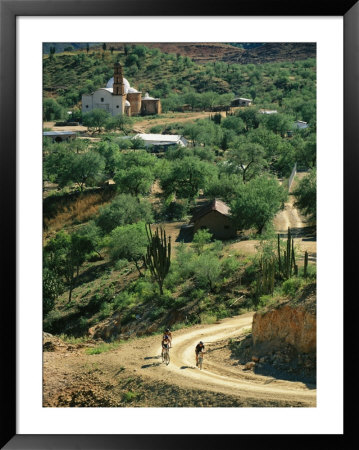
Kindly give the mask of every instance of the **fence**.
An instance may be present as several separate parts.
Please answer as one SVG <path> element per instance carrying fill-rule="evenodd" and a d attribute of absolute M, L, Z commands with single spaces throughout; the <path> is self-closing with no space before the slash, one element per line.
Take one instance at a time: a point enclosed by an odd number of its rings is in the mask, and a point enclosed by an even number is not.
<path fill-rule="evenodd" d="M 297 163 L 295 163 L 295 164 L 292 171 L 288 181 L 288 190 L 290 190 L 295 176 L 297 172 Z"/>

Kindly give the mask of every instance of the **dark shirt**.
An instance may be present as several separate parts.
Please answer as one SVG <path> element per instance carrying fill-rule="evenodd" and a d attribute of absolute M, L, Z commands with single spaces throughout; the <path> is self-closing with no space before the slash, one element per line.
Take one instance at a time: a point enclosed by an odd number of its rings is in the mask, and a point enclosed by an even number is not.
<path fill-rule="evenodd" d="M 195 349 L 196 354 L 197 354 L 203 350 L 204 350 L 204 345 L 200 346 L 202 345 L 198 344 L 197 345 Z"/>

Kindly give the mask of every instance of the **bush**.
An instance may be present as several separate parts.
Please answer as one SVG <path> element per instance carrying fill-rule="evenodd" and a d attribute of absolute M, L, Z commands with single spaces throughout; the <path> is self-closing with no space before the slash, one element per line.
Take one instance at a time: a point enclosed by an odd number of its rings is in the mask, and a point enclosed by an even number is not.
<path fill-rule="evenodd" d="M 285 281 L 282 285 L 282 291 L 284 295 L 287 295 L 291 297 L 295 297 L 296 294 L 303 284 L 303 280 L 299 278 L 294 277 Z"/>
<path fill-rule="evenodd" d="M 216 322 L 217 320 L 217 316 L 209 313 L 201 313 L 200 315 L 200 319 L 202 324 L 212 324 Z"/>

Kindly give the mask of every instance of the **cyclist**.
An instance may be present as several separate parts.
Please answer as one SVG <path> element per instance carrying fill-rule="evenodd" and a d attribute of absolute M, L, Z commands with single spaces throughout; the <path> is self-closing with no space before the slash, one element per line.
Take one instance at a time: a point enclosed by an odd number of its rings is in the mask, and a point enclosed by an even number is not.
<path fill-rule="evenodd" d="M 169 349 L 170 347 L 170 341 L 168 335 L 164 335 L 162 339 L 162 350 L 161 355 L 163 358 L 164 354 L 164 349 Z"/>
<path fill-rule="evenodd" d="M 198 368 L 198 356 L 200 352 L 204 353 L 205 351 L 205 347 L 203 342 L 201 341 L 196 345 L 195 349 L 196 359 L 196 365 Z"/>
<path fill-rule="evenodd" d="M 163 337 L 167 335 L 170 342 L 170 349 L 172 346 L 172 334 L 169 328 L 166 328 L 165 333 L 164 331 Z"/>

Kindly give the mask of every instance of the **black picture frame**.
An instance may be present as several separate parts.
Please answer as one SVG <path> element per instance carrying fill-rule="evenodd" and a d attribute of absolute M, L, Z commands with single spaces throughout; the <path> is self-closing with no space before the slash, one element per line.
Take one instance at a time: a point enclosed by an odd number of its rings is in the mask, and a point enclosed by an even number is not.
<path fill-rule="evenodd" d="M 203 448 L 219 448 L 230 445 L 263 444 L 276 440 L 276 447 L 287 446 L 289 441 L 296 441 L 300 445 L 308 443 L 316 445 L 318 439 L 328 438 L 328 435 L 204 435 L 74 435 L 17 435 L 16 429 L 16 226 L 16 95 L 16 17 L 21 16 L 342 16 L 344 21 L 344 184 L 345 232 L 353 238 L 344 242 L 344 254 L 349 256 L 357 240 L 355 227 L 355 201 L 353 191 L 359 167 L 359 154 L 357 150 L 359 139 L 359 4 L 354 0 L 331 2 L 305 0 L 298 2 L 255 0 L 239 1 L 235 3 L 224 0 L 220 2 L 177 0 L 80 0 L 75 2 L 71 0 L 0 0 L 0 170 L 2 225 L 1 254 L 6 262 L 1 272 L 2 284 L 2 311 L 3 323 L 1 329 L 3 346 L 2 357 L 2 374 L 1 405 L 3 413 L 1 440 L 2 449 L 122 449 Z M 355 415 L 346 418 L 344 435 L 330 435 L 330 441 L 338 447 L 345 447 L 342 441 L 353 429 Z M 345 307 L 346 335 L 354 328 L 355 313 L 353 305 L 355 297 L 352 293 L 351 303 Z M 351 292 L 350 287 L 357 266 L 348 264 L 344 276 L 344 284 L 347 293 Z M 344 354 L 347 361 L 350 350 L 346 347 Z"/>

